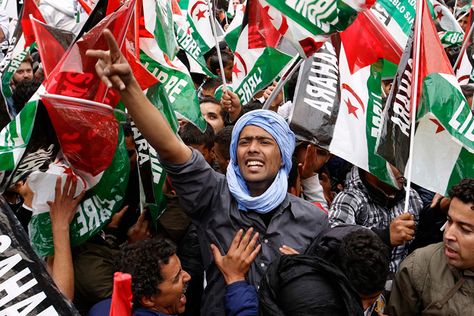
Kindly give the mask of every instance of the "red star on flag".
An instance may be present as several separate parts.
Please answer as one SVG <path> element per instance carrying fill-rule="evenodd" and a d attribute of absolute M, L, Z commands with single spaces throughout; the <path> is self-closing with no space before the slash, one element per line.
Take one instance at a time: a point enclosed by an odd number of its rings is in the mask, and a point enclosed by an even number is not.
<path fill-rule="evenodd" d="M 347 106 L 348 110 L 348 114 L 353 114 L 358 120 L 357 112 L 356 112 L 358 108 L 352 105 L 351 101 L 349 100 L 351 99 L 347 99 L 347 101 L 345 102 Z"/>
<path fill-rule="evenodd" d="M 438 10 L 437 16 L 436 16 L 438 20 L 442 20 L 441 19 L 443 16 L 443 14 L 441 10 L 439 12 Z"/>
<path fill-rule="evenodd" d="M 430 119 L 437 127 L 435 134 L 439 133 L 445 130 L 443 126 L 440 124 L 438 120 L 431 118 Z"/>
<path fill-rule="evenodd" d="M 237 64 L 238 63 L 234 63 L 234 65 L 232 71 L 237 77 L 239 73 L 240 73 L 242 72 L 238 69 Z"/>
<path fill-rule="evenodd" d="M 206 10 L 199 10 L 197 14 L 196 15 L 198 22 L 201 18 L 205 18 L 204 12 L 205 14 Z"/>

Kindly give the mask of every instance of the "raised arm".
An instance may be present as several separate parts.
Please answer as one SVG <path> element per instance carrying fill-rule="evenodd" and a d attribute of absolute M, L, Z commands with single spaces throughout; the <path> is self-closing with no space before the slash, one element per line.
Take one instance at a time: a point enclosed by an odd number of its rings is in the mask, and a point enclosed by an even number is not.
<path fill-rule="evenodd" d="M 191 158 L 191 150 L 177 138 L 166 120 L 161 114 L 149 101 L 142 91 L 138 83 L 133 74 L 129 64 L 121 52 L 112 34 L 106 29 L 103 34 L 107 40 L 109 51 L 97 50 L 88 50 L 86 56 L 97 58 L 96 70 L 98 75 L 101 79 L 109 88 L 113 88 L 119 91 L 122 101 L 127 108 L 137 127 L 151 145 L 155 148 L 161 159 L 174 164 L 184 163 Z"/>
<path fill-rule="evenodd" d="M 66 297 L 72 300 L 74 296 L 74 274 L 71 250 L 70 241 L 70 235 L 69 226 L 74 217 L 77 207 L 84 195 L 84 191 L 74 199 L 74 194 L 76 190 L 77 182 L 76 177 L 68 176 L 65 183 L 63 191 L 61 188 L 61 177 L 58 177 L 55 188 L 55 200 L 47 202 L 50 207 L 50 214 L 54 248 L 54 257 L 49 258 L 48 262 L 50 266 L 52 278 L 59 289 Z"/>

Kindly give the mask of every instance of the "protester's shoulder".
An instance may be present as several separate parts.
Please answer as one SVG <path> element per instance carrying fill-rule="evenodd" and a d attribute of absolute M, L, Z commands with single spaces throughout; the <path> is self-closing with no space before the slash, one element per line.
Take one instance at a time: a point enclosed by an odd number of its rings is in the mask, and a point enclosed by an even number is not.
<path fill-rule="evenodd" d="M 296 213 L 304 215 L 310 215 L 318 219 L 327 218 L 327 214 L 321 209 L 312 203 L 296 196 L 292 194 L 287 193 L 287 198 L 289 202 L 290 206 Z"/>
<path fill-rule="evenodd" d="M 443 242 L 439 242 L 441 243 L 432 244 L 422 248 L 417 249 L 406 258 L 401 264 L 401 268 L 408 268 L 414 270 L 419 270 L 419 268 L 425 268 L 431 265 L 432 262 L 435 262 L 437 264 L 444 262 L 442 259 L 444 246 Z"/>

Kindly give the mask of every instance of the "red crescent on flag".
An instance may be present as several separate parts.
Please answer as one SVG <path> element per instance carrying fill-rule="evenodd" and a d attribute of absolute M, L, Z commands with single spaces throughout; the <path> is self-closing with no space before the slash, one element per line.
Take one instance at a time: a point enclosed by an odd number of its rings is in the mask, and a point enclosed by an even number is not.
<path fill-rule="evenodd" d="M 190 14 L 191 18 L 193 15 L 193 13 L 198 5 L 200 4 L 204 4 L 206 7 L 207 9 L 207 4 L 203 1 L 198 1 L 191 7 Z"/>
<path fill-rule="evenodd" d="M 236 52 L 234 53 L 234 57 L 236 57 L 242 65 L 243 66 L 245 75 L 247 75 L 247 69 L 246 64 L 244 60 L 240 54 Z"/>
<path fill-rule="evenodd" d="M 353 95 L 355 99 L 356 99 L 365 114 L 365 107 L 361 99 L 360 98 L 350 86 L 345 83 L 342 84 L 342 88 L 344 91 L 344 89 L 348 91 L 351 95 Z"/>
<path fill-rule="evenodd" d="M 458 82 L 461 83 L 462 81 L 470 78 L 470 75 L 464 75 L 462 76 L 461 76 L 458 78 Z"/>
<path fill-rule="evenodd" d="M 289 27 L 287 21 L 286 17 L 283 14 L 282 16 L 282 21 L 279 29 L 278 30 L 280 34 L 285 35 L 285 34 L 287 31 Z"/>

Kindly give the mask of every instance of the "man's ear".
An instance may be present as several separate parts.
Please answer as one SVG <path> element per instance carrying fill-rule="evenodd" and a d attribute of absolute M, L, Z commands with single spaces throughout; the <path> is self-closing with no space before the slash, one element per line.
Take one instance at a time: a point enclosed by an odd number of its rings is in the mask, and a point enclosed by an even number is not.
<path fill-rule="evenodd" d="M 152 296 L 142 296 L 139 300 L 140 304 L 144 307 L 149 309 L 153 307 L 154 307 L 155 304 L 152 298 L 154 297 Z"/>

